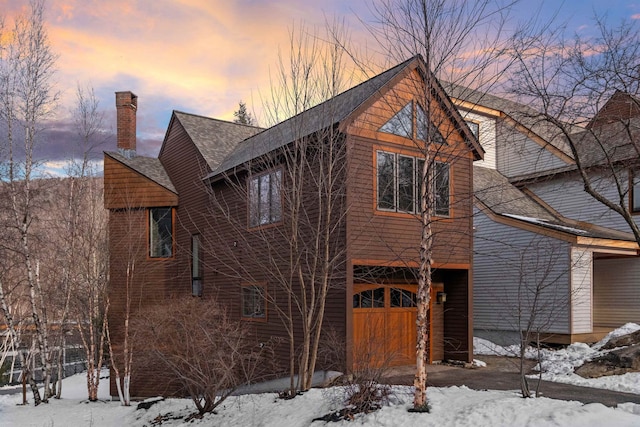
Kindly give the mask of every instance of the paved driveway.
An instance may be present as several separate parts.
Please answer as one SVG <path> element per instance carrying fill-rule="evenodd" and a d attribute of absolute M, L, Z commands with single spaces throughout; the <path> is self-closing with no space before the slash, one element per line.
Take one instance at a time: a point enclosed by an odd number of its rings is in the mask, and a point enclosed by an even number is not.
<path fill-rule="evenodd" d="M 520 378 L 518 371 L 517 359 L 494 356 L 482 356 L 481 360 L 487 363 L 487 368 L 467 368 L 444 365 L 429 365 L 428 370 L 428 385 L 437 387 L 460 386 L 464 385 L 474 390 L 520 390 Z M 579 401 L 585 403 L 601 403 L 607 406 L 615 407 L 620 403 L 631 402 L 640 404 L 640 395 L 572 385 L 545 381 L 540 381 L 539 392 L 541 396 L 557 399 Z M 414 371 L 413 367 L 392 368 L 388 381 L 393 384 L 413 385 Z M 530 390 L 535 390 L 538 381 L 529 379 Z M 531 369 L 533 362 L 527 360 L 527 370 Z"/>

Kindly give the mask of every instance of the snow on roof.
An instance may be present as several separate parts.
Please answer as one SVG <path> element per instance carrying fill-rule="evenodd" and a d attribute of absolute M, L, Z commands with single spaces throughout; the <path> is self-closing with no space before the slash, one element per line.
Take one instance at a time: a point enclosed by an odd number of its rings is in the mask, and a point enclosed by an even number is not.
<path fill-rule="evenodd" d="M 550 223 L 550 222 L 544 219 L 535 218 L 524 216 L 512 214 L 502 214 L 505 216 L 527 222 L 562 231 L 568 232 L 568 233 L 585 235 L 589 233 L 587 230 Z"/>

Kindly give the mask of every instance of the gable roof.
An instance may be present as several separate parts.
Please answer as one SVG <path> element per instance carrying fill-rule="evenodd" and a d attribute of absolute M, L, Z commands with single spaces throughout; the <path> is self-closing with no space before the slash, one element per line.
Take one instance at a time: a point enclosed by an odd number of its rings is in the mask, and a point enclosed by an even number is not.
<path fill-rule="evenodd" d="M 636 117 L 628 119 L 619 120 L 609 124 L 603 124 L 572 136 L 576 150 L 583 166 L 588 167 L 599 165 L 605 165 L 627 161 L 637 161 L 640 154 L 640 117 Z"/>
<path fill-rule="evenodd" d="M 213 169 L 217 168 L 223 160 L 240 142 L 263 130 L 261 128 L 253 126 L 220 120 L 174 110 L 172 116 L 171 122 L 168 128 L 159 156 L 160 157 L 164 149 L 172 123 L 175 119 L 180 123 L 210 168 Z"/>
<path fill-rule="evenodd" d="M 474 166 L 473 173 L 474 195 L 482 204 L 496 214 L 505 215 L 514 215 L 539 218 L 548 221 L 557 221 L 557 216 L 536 202 L 523 192 L 510 183 L 507 177 L 495 170 L 479 166 Z"/>
<path fill-rule="evenodd" d="M 562 216 L 556 212 L 538 203 L 526 194 L 510 184 L 507 178 L 495 170 L 480 166 L 474 166 L 474 195 L 482 211 L 492 215 L 496 218 L 502 218 L 514 225 L 522 224 L 524 228 L 543 234 L 556 233 L 561 233 L 581 238 L 624 241 L 634 243 L 635 239 L 632 234 L 569 219 Z"/>
<path fill-rule="evenodd" d="M 529 106 L 501 97 L 453 83 L 447 82 L 442 82 L 443 86 L 451 98 L 466 102 L 469 106 L 460 106 L 460 108 L 471 109 L 477 106 L 485 107 L 498 112 L 520 124 L 529 130 L 550 145 L 544 148 L 555 148 L 567 156 L 572 157 L 571 151 L 562 134 L 558 128 L 550 124 L 543 116 L 540 112 Z M 567 124 L 571 132 L 581 132 L 584 128 Z"/>
<path fill-rule="evenodd" d="M 340 123 L 346 120 L 369 100 L 378 94 L 396 78 L 408 69 L 424 65 L 421 56 L 417 55 L 374 77 L 336 96 L 271 127 L 240 143 L 236 147 L 206 178 L 210 178 L 237 167 L 257 157 L 264 155 L 297 139 L 330 127 Z M 476 152 L 483 151 L 476 139 L 464 124 L 469 140 L 473 141 L 473 148 Z M 438 86 L 451 109 L 459 116 L 453 105 L 442 88 Z M 457 121 L 463 123 L 460 116 Z M 435 77 L 433 81 L 437 83 Z"/>
<path fill-rule="evenodd" d="M 151 180 L 172 192 L 178 194 L 176 189 L 163 166 L 158 158 L 154 158 L 141 156 L 128 157 L 124 156 L 117 152 L 105 152 L 105 154 Z"/>
<path fill-rule="evenodd" d="M 619 90 L 616 90 L 615 92 L 600 109 L 589 122 L 586 127 L 587 129 L 594 128 L 607 124 L 640 116 L 640 99 L 637 97 Z"/>

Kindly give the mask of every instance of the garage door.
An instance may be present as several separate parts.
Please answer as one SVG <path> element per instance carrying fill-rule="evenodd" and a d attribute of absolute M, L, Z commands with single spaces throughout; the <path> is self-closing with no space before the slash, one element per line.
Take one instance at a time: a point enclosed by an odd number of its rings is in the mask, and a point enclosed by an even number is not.
<path fill-rule="evenodd" d="M 362 284 L 354 285 L 353 302 L 353 358 L 355 367 L 364 365 L 375 366 L 386 365 L 391 366 L 415 364 L 416 338 L 417 334 L 416 325 L 416 299 L 417 285 L 386 285 Z M 430 335 L 434 352 L 430 360 L 437 360 L 441 358 L 442 344 L 442 317 L 437 315 L 442 310 L 441 306 L 431 312 L 431 328 Z M 434 285 L 432 295 L 437 290 L 442 289 L 442 285 Z"/>

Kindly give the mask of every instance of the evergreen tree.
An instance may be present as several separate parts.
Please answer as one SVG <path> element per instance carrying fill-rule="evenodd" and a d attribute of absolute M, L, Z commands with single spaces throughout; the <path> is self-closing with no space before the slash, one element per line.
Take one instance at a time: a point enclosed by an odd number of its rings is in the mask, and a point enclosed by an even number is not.
<path fill-rule="evenodd" d="M 238 110 L 233 113 L 235 118 L 233 122 L 248 125 L 255 125 L 254 119 L 247 109 L 246 105 L 243 101 L 239 101 L 239 105 Z"/>

